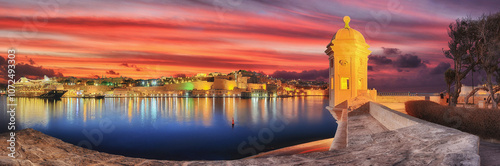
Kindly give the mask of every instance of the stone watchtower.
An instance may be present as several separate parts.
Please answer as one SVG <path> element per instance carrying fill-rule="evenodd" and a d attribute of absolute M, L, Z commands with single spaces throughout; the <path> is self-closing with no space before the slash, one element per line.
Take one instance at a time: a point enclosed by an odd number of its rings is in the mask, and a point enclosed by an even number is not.
<path fill-rule="evenodd" d="M 376 96 L 376 90 L 368 90 L 367 85 L 368 55 L 372 52 L 368 50 L 369 46 L 360 32 L 349 27 L 350 17 L 344 16 L 345 27 L 337 31 L 331 42 L 327 46 L 327 50 L 324 51 L 329 57 L 329 62 L 330 66 L 329 71 L 330 84 L 329 89 L 329 105 L 327 108 L 336 120 L 338 125 L 334 140 L 330 148 L 330 150 L 343 148 L 347 146 L 347 119 L 348 113 L 351 109 L 351 106 L 357 106 L 356 101 L 357 97 L 362 96 L 369 100 L 375 100 Z M 358 101 L 365 101 L 362 99 Z"/>
<path fill-rule="evenodd" d="M 368 55 L 372 52 L 367 48 L 371 47 L 365 42 L 365 39 L 362 34 L 358 31 L 349 27 L 350 17 L 346 15 L 343 19 L 345 23 L 345 27 L 337 31 L 332 40 L 328 45 L 325 52 L 329 57 L 329 61 L 330 65 L 329 70 L 329 80 L 330 78 L 329 95 L 330 99 L 328 107 L 333 108 L 340 104 L 345 102 L 352 98 L 369 93 L 367 87 L 367 71 Z"/>

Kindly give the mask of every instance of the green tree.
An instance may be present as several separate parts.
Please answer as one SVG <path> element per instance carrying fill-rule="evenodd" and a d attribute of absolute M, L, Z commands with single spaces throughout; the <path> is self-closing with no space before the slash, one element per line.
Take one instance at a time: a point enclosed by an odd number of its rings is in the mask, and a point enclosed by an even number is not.
<path fill-rule="evenodd" d="M 127 87 L 135 82 L 134 81 L 132 78 L 124 78 L 122 81 L 122 86 Z"/>
<path fill-rule="evenodd" d="M 110 83 L 108 81 L 103 81 L 102 80 L 101 85 L 104 85 L 106 86 Z"/>
<path fill-rule="evenodd" d="M 90 80 L 91 81 L 87 81 L 86 84 L 87 85 L 94 85 L 94 81 Z"/>

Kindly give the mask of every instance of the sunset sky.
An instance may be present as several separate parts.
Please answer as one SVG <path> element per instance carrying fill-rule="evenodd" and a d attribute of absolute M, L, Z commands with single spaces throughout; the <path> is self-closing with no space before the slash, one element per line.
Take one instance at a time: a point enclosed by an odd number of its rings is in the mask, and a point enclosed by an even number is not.
<path fill-rule="evenodd" d="M 58 0 L 38 1 L 19 0 L 15 1 L 0 1 L 0 50 L 4 50 L 2 58 L 6 57 L 7 49 L 16 48 L 20 74 L 33 76 L 56 75 L 83 77 L 106 76 L 111 77 L 124 76 L 136 78 L 155 78 L 183 73 L 189 75 L 198 73 L 219 72 L 227 73 L 241 69 L 263 72 L 277 77 L 311 79 L 320 79 L 328 76 L 328 58 L 324 52 L 334 33 L 345 25 L 341 18 L 346 15 L 351 16 L 350 26 L 363 34 L 372 52 L 369 63 L 369 87 L 384 91 L 405 91 L 438 92 L 446 89 L 442 73 L 453 63 L 443 56 L 442 49 L 447 49 L 447 26 L 456 19 L 468 16 L 475 18 L 484 13 L 494 13 L 500 11 L 500 1 L 490 0 L 386 0 L 378 1 L 368 0 L 362 1 L 290 0 L 208 0 L 204 1 L 148 0 L 127 1 L 109 0 L 105 1 L 95 0 L 78 1 L 74 0 Z"/>

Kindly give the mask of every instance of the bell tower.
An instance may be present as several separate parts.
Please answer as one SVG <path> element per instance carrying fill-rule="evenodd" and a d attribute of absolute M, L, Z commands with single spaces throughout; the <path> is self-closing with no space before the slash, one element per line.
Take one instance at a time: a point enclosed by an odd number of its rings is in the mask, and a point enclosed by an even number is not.
<path fill-rule="evenodd" d="M 365 39 L 361 33 L 354 29 L 350 28 L 349 24 L 350 20 L 350 16 L 345 16 L 343 19 L 345 27 L 337 31 L 332 40 L 328 45 L 325 52 L 329 57 L 329 79 L 330 83 L 329 90 L 329 95 L 330 99 L 329 104 L 329 108 L 334 108 L 350 99 L 358 96 L 368 94 L 367 83 L 367 71 L 368 55 L 372 52 L 367 48 L 371 47 L 365 42 Z"/>

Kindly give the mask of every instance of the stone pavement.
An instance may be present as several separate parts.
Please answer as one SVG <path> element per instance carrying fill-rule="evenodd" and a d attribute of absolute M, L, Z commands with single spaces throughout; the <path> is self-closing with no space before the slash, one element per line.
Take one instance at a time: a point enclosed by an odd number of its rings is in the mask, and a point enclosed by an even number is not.
<path fill-rule="evenodd" d="M 114 155 L 81 148 L 54 138 L 32 129 L 25 129 L 17 132 L 17 150 L 18 156 L 15 160 L 7 157 L 7 141 L 0 141 L 0 165 L 266 165 L 475 165 L 479 164 L 478 147 L 478 137 L 453 129 L 430 123 L 422 123 L 394 130 L 387 130 L 380 126 L 372 126 L 378 124 L 371 120 L 366 111 L 354 110 L 351 116 L 359 118 L 358 123 L 351 123 L 350 132 L 354 130 L 369 131 L 365 135 L 361 132 L 354 136 L 349 136 L 350 142 L 348 148 L 331 151 L 269 157 L 249 159 L 218 161 L 180 161 L 156 160 L 126 157 L 118 155 Z M 8 133 L 0 134 L 0 140 L 8 140 Z"/>
<path fill-rule="evenodd" d="M 490 140 L 486 141 L 481 139 L 479 149 L 479 155 L 481 159 L 481 165 L 488 166 L 500 166 L 500 141 L 493 141 L 496 143 L 494 143 Z M 401 112 L 407 114 L 405 110 L 405 107 L 404 103 L 381 103 L 381 104 L 399 112 Z"/>
<path fill-rule="evenodd" d="M 479 154 L 481 158 L 481 165 L 488 166 L 500 166 L 500 143 L 494 143 L 481 140 L 480 143 L 479 150 Z"/>

